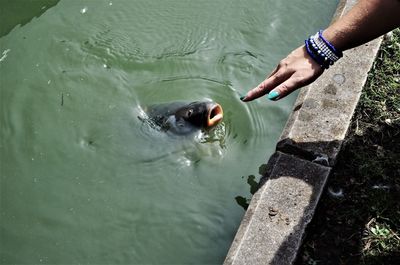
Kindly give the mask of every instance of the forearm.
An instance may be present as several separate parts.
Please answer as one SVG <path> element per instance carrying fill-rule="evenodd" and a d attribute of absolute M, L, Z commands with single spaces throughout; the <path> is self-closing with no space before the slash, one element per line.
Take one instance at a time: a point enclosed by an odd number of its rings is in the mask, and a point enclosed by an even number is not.
<path fill-rule="evenodd" d="M 400 26 L 400 0 L 360 0 L 346 15 L 331 25 L 323 32 L 323 36 L 337 48 L 341 50 L 344 50 L 352 48 L 367 42 L 391 30 Z"/>

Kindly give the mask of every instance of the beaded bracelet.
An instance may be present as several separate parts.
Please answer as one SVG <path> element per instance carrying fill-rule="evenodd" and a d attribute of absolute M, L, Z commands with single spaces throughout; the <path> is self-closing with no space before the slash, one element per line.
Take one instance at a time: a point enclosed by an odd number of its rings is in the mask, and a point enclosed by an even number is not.
<path fill-rule="evenodd" d="M 322 68 L 327 69 L 343 56 L 342 52 L 334 47 L 333 45 L 322 36 L 322 29 L 319 32 L 305 40 L 305 46 L 308 53 Z"/>

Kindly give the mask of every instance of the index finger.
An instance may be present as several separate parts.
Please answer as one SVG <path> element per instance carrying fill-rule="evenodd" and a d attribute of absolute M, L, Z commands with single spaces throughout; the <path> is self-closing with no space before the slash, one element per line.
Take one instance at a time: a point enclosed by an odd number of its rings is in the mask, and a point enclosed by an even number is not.
<path fill-rule="evenodd" d="M 286 73 L 280 73 L 280 71 L 276 70 L 276 72 L 266 79 L 256 87 L 249 91 L 242 100 L 243 102 L 251 101 L 264 95 L 286 80 L 290 76 Z"/>

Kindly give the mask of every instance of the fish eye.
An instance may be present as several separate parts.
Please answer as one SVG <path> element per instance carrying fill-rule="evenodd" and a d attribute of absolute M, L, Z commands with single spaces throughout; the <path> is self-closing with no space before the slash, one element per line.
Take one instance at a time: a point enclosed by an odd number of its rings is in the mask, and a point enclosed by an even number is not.
<path fill-rule="evenodd" d="M 187 116 L 190 117 L 193 113 L 193 109 L 189 109 L 187 113 Z"/>

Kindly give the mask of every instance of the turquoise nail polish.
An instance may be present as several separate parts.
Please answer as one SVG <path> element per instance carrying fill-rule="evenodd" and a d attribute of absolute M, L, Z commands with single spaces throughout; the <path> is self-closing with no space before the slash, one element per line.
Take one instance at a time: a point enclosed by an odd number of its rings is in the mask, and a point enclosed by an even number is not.
<path fill-rule="evenodd" d="M 241 96 L 240 99 L 242 102 L 244 100 L 246 96 Z"/>
<path fill-rule="evenodd" d="M 274 100 L 278 99 L 279 95 L 279 92 L 275 91 L 271 91 L 268 95 L 268 99 L 273 100 Z"/>

